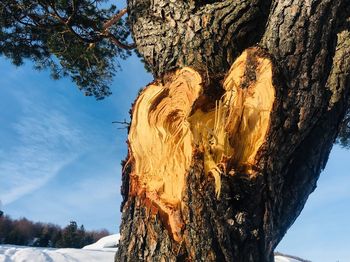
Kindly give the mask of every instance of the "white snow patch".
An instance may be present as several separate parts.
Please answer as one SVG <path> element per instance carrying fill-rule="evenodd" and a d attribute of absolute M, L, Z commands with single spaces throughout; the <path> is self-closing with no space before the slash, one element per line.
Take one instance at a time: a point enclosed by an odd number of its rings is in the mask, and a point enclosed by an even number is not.
<path fill-rule="evenodd" d="M 119 241 L 120 236 L 117 234 L 102 238 L 94 244 L 87 246 L 82 249 L 64 248 L 60 249 L 48 248 L 39 248 L 27 247 L 11 245 L 0 245 L 0 262 L 81 262 L 113 262 L 116 250 L 117 250 L 116 245 Z"/>
<path fill-rule="evenodd" d="M 120 234 L 115 234 L 113 235 L 107 236 L 102 238 L 95 243 L 87 246 L 83 247 L 83 249 L 90 250 L 97 250 L 104 249 L 108 248 L 110 251 L 113 247 L 115 251 L 117 250 L 117 246 L 119 242 L 120 236 Z"/>
<path fill-rule="evenodd" d="M 69 248 L 59 249 L 39 248 L 35 248 L 18 246 L 2 245 L 0 248 L 0 262 L 75 262 L 80 261 L 85 262 L 113 262 L 114 260 L 115 250 L 95 250 L 73 249 Z"/>

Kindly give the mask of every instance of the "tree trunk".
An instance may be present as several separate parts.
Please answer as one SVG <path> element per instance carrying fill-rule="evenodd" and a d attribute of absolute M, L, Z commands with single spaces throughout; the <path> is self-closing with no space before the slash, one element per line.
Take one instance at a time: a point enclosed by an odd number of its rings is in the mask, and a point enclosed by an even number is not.
<path fill-rule="evenodd" d="M 132 108 L 132 122 L 129 134 L 129 154 L 123 170 L 121 240 L 115 261 L 273 261 L 273 251 L 301 211 L 309 195 L 315 188 L 320 172 L 325 166 L 342 118 L 348 106 L 348 92 L 350 81 L 350 0 L 278 0 L 272 1 L 260 0 L 242 1 L 220 0 L 185 1 L 159 0 L 128 0 L 129 21 L 138 50 L 157 79 L 141 93 Z"/>

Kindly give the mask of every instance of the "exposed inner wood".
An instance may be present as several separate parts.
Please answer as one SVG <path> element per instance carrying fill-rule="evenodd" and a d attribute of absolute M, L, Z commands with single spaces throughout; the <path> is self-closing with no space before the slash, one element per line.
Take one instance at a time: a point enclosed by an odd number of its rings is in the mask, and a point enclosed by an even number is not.
<path fill-rule="evenodd" d="M 213 104 L 212 108 L 201 108 L 196 101 L 209 99 L 203 92 L 203 82 L 200 74 L 191 68 L 184 68 L 175 72 L 164 84 L 154 83 L 148 86 L 140 95 L 133 108 L 133 117 L 129 135 L 130 148 L 134 162 L 131 178 L 131 193 L 148 199 L 144 204 L 151 208 L 156 208 L 176 241 L 181 241 L 181 230 L 183 226 L 181 219 L 181 199 L 185 184 L 186 175 L 191 166 L 193 155 L 195 151 L 203 152 L 205 173 L 214 177 L 217 196 L 220 196 L 221 181 L 220 177 L 223 172 L 233 175 L 237 172 L 251 176 L 255 175 L 254 166 L 256 154 L 264 142 L 269 127 L 270 115 L 275 98 L 275 89 L 272 83 L 272 64 L 270 60 L 259 53 L 257 48 L 252 48 L 245 51 L 234 63 L 228 73 L 223 83 L 224 95 Z"/>
<path fill-rule="evenodd" d="M 135 160 L 133 173 L 131 176 L 131 191 L 139 193 L 145 188 L 146 197 L 152 201 L 153 205 L 161 209 L 168 216 L 165 216 L 165 222 L 171 229 L 174 239 L 179 240 L 181 226 L 181 222 L 179 214 L 180 206 L 181 194 L 185 184 L 185 174 L 191 164 L 192 156 L 192 138 L 189 126 L 188 118 L 192 109 L 192 105 L 199 96 L 202 90 L 201 81 L 201 76 L 195 71 L 189 68 L 185 68 L 176 72 L 172 79 L 164 85 L 160 84 L 152 84 L 147 87 L 138 98 L 134 107 L 132 122 L 129 135 L 129 139 L 133 157 Z"/>

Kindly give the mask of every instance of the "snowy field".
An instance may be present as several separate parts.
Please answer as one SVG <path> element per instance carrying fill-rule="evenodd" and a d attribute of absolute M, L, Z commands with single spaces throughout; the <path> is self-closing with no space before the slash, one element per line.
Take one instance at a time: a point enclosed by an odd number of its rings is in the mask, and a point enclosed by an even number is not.
<path fill-rule="evenodd" d="M 113 262 L 115 253 L 117 249 L 115 246 L 119 239 L 119 234 L 108 236 L 103 238 L 91 245 L 86 246 L 82 249 L 64 248 L 60 249 L 46 248 L 37 248 L 27 247 L 8 245 L 0 245 L 0 262 L 81 262 Z"/>
<path fill-rule="evenodd" d="M 78 262 L 76 261 L 88 262 L 109 261 L 114 262 L 114 257 L 115 251 L 83 250 L 85 249 L 58 249 L 36 248 L 31 248 L 16 246 L 5 245 L 0 247 L 0 262 Z"/>
<path fill-rule="evenodd" d="M 114 257 L 116 250 L 115 245 L 119 240 L 119 234 L 103 237 L 102 239 L 93 244 L 86 246 L 82 249 L 62 248 L 64 249 L 40 248 L 25 247 L 9 245 L 0 245 L 0 262 L 114 262 Z M 287 258 L 279 255 L 275 257 L 275 262 L 300 262 L 298 260 Z"/>

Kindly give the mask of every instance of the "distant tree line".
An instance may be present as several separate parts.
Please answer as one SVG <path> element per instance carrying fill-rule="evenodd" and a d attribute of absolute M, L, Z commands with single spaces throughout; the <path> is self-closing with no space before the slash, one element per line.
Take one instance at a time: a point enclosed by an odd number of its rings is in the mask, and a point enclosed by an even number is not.
<path fill-rule="evenodd" d="M 86 231 L 83 225 L 79 226 L 75 221 L 71 221 L 66 227 L 62 228 L 60 226 L 48 223 L 35 223 L 25 218 L 17 219 L 15 220 L 7 215 L 0 214 L 0 244 L 6 244 L 41 247 L 64 248 L 81 248 L 86 245 L 92 244 L 101 238 L 111 234 L 107 230 L 93 231 Z"/>

